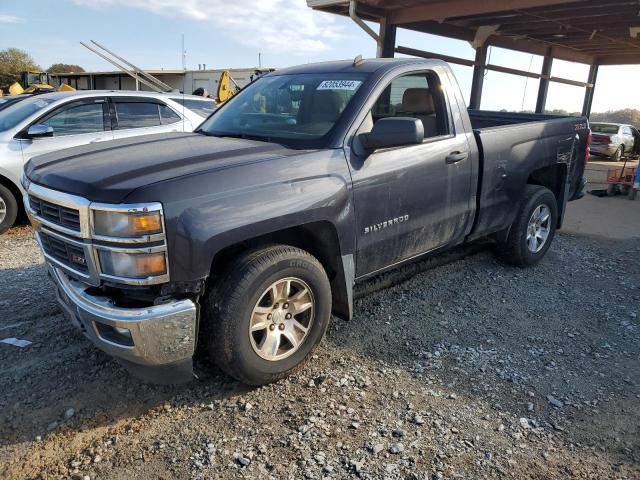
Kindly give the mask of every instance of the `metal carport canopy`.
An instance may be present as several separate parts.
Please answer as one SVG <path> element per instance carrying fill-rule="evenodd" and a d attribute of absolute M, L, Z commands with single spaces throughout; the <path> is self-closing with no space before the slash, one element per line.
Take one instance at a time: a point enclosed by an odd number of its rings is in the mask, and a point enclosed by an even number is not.
<path fill-rule="evenodd" d="M 479 108 L 484 74 L 486 69 L 541 79 L 536 111 L 544 111 L 549 81 L 586 87 L 583 114 L 589 115 L 599 65 L 640 64 L 640 0 L 632 0 L 445 0 L 307 0 L 308 6 L 314 9 L 353 17 L 378 43 L 378 56 L 392 57 L 395 52 L 430 58 L 441 58 L 447 61 L 475 67 L 469 107 Z M 395 45 L 397 27 L 468 41 L 476 50 L 476 57 L 473 61 Z M 489 45 L 545 56 L 542 72 L 534 73 L 486 64 L 486 50 Z M 584 82 L 551 77 L 551 69 L 553 58 L 591 65 L 588 81 Z M 379 33 L 372 32 L 360 19 L 381 23 Z"/>

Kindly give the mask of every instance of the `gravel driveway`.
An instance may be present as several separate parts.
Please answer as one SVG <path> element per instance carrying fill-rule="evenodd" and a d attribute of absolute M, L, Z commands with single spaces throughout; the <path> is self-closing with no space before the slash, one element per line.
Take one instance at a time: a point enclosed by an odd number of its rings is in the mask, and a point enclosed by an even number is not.
<path fill-rule="evenodd" d="M 29 227 L 20 227 L 0 237 L 0 338 L 15 337 L 34 342 L 25 348 L 0 343 L 0 478 L 156 479 L 211 478 L 387 478 L 391 479 L 516 478 L 640 478 L 640 320 L 640 241 L 604 241 L 560 234 L 543 263 L 528 271 L 505 266 L 487 249 L 423 272 L 398 285 L 359 298 L 352 322 L 335 321 L 307 368 L 289 380 L 254 390 L 226 378 L 203 360 L 198 366 L 200 379 L 182 388 L 141 385 L 106 355 L 94 348 L 60 313 Z M 382 278 L 363 287 L 368 293 L 390 280 Z"/>

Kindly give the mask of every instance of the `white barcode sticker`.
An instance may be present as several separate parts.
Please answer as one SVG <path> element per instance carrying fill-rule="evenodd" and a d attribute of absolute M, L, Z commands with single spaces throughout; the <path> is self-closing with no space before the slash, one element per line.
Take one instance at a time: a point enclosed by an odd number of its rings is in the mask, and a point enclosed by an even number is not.
<path fill-rule="evenodd" d="M 321 82 L 317 88 L 317 90 L 343 90 L 354 91 L 359 87 L 362 82 L 355 80 L 327 80 L 322 82 Z"/>

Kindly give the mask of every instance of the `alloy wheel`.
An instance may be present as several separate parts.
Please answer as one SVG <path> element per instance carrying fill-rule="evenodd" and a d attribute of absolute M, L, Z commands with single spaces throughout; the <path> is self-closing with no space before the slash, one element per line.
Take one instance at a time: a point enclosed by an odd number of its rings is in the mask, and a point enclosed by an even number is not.
<path fill-rule="evenodd" d="M 526 240 L 529 251 L 533 253 L 538 253 L 545 246 L 551 230 L 551 210 L 545 203 L 537 207 L 533 212 L 528 223 Z"/>
<path fill-rule="evenodd" d="M 278 280 L 270 285 L 263 293 L 253 309 L 250 320 L 249 333 L 251 342 L 254 352 L 262 358 L 269 361 L 279 361 L 295 353 L 305 341 L 314 320 L 315 304 L 313 293 L 307 283 L 298 278 L 291 277 Z"/>
<path fill-rule="evenodd" d="M 1 225 L 4 221 L 7 215 L 7 206 L 5 201 L 1 196 L 0 198 L 0 223 Z"/>

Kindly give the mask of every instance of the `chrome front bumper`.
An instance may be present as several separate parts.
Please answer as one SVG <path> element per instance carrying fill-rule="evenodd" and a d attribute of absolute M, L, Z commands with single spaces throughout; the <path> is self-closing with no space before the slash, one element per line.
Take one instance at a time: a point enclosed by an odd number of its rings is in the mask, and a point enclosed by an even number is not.
<path fill-rule="evenodd" d="M 56 284 L 58 301 L 73 323 L 100 349 L 122 361 L 133 373 L 155 382 L 166 383 L 178 383 L 191 378 L 175 379 L 173 373 L 168 372 L 170 366 L 179 366 L 180 376 L 190 376 L 192 357 L 195 351 L 197 314 L 196 304 L 190 300 L 178 300 L 170 303 L 144 308 L 123 308 L 115 306 L 109 298 L 93 295 L 87 292 L 88 286 L 69 277 L 59 269 L 47 263 L 50 275 Z M 159 369 L 155 373 L 163 369 L 167 370 L 167 379 L 144 373 L 148 369 Z"/>

